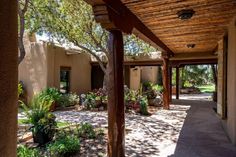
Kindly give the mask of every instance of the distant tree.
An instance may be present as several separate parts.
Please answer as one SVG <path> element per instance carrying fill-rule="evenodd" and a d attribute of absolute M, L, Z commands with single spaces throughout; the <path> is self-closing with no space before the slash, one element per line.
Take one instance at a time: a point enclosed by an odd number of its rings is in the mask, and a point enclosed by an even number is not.
<path fill-rule="evenodd" d="M 104 80 L 104 86 L 106 89 L 107 83 L 107 68 L 103 61 L 99 56 L 101 53 L 109 59 L 108 46 L 107 48 L 108 33 L 106 30 L 102 29 L 100 25 L 96 23 L 93 15 L 91 6 L 87 4 L 82 0 L 46 0 L 36 0 L 32 2 L 32 8 L 28 18 L 30 18 L 30 30 L 41 34 L 46 33 L 52 39 L 64 44 L 72 45 L 76 46 L 80 48 L 85 52 L 90 54 L 95 57 L 99 64 L 105 75 Z M 155 49 L 150 46 L 134 36 L 135 35 L 125 36 L 124 41 L 125 46 L 124 47 L 125 53 L 133 55 L 137 54 L 139 52 L 143 52 L 147 53 L 150 51 L 155 51 Z"/>
<path fill-rule="evenodd" d="M 183 68 L 181 72 L 182 80 L 182 87 L 187 86 L 203 85 L 206 84 L 213 83 L 213 75 L 211 69 L 212 68 L 208 65 L 188 65 Z"/>

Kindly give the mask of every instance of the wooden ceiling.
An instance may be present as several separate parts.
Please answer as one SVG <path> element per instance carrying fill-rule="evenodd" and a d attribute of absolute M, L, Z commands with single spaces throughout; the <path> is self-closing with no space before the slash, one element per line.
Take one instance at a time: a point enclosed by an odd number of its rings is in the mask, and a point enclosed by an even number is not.
<path fill-rule="evenodd" d="M 217 42 L 222 38 L 226 31 L 227 27 L 229 23 L 236 14 L 236 0 L 122 0 L 123 3 L 162 41 L 175 53 L 187 53 L 191 52 L 198 53 L 213 52 L 217 46 Z M 183 20 L 179 19 L 177 13 L 184 9 L 193 9 L 195 13 L 192 18 L 187 20 Z M 195 48 L 188 48 L 186 44 L 195 44 Z"/>

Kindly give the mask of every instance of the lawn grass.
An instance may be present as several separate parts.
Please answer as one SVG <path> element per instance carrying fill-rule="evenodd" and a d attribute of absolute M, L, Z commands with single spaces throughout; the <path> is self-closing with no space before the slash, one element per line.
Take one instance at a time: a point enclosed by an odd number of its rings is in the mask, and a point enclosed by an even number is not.
<path fill-rule="evenodd" d="M 67 122 L 57 122 L 57 127 L 59 128 L 63 127 L 68 126 L 71 124 Z"/>
<path fill-rule="evenodd" d="M 215 85 L 201 85 L 203 86 L 198 86 L 198 87 L 202 93 L 213 93 L 215 90 Z"/>
<path fill-rule="evenodd" d="M 57 122 L 57 127 L 59 128 L 64 127 L 70 125 L 70 123 L 66 122 Z M 27 119 L 18 119 L 18 125 L 28 124 L 27 121 Z"/>
<path fill-rule="evenodd" d="M 20 125 L 27 124 L 27 119 L 18 119 L 18 125 Z"/>

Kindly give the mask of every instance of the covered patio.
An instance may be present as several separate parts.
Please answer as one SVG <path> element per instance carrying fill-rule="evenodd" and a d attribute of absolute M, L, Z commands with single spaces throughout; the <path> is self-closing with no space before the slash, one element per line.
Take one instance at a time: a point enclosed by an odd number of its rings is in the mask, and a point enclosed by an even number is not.
<path fill-rule="evenodd" d="M 161 1 L 149 0 L 86 0 L 93 8 L 95 19 L 105 29 L 109 32 L 109 58 L 108 113 L 108 156 L 112 157 L 135 156 L 178 156 L 182 157 L 187 156 L 195 157 L 210 156 L 214 157 L 221 156 L 236 156 L 236 152 L 235 148 L 229 141 L 223 129 L 221 122 L 212 109 L 212 104 L 209 102 L 193 101 L 173 101 L 174 105 L 170 105 L 170 75 L 171 77 L 170 69 L 175 66 L 177 67 L 183 62 L 208 62 L 217 60 L 220 68 L 220 83 L 218 90 L 218 113 L 221 118 L 225 120 L 226 129 L 232 142 L 236 144 L 236 109 L 235 104 L 236 100 L 235 95 L 236 84 L 235 67 L 235 53 L 236 30 L 235 26 L 236 2 L 233 0 L 201 0 L 197 1 L 193 0 L 165 0 Z M 123 33 L 130 34 L 132 33 L 149 43 L 162 52 L 162 61 L 164 96 L 164 115 L 170 123 L 162 128 L 157 125 L 152 125 L 153 138 L 149 133 L 147 138 L 142 135 L 134 135 L 135 139 L 139 140 L 141 148 L 136 148 L 132 146 L 133 138 L 125 140 L 125 130 L 126 126 L 124 108 L 123 53 Z M 0 3 L 0 63 L 0 131 L 0 152 L 3 156 L 10 157 L 16 156 L 17 109 L 17 84 L 18 80 L 17 71 L 18 64 L 17 57 L 18 52 L 17 43 L 17 1 L 11 0 L 2 0 Z M 162 143 L 162 139 L 155 136 L 163 136 L 163 140 L 168 140 L 172 142 L 166 145 Z M 162 119 L 156 119 L 154 114 L 152 124 Z M 144 140 L 150 140 L 150 142 L 157 142 L 150 148 L 149 141 Z M 171 137 L 174 129 L 174 135 L 179 139 Z M 175 60 L 179 64 L 172 65 Z M 174 121 L 179 118 L 180 121 Z M 141 125 L 140 121 L 136 122 Z"/>

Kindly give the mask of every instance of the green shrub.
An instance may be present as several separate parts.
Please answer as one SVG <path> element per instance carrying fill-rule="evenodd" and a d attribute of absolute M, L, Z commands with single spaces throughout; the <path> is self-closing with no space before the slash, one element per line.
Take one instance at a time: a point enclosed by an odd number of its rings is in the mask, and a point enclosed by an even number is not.
<path fill-rule="evenodd" d="M 56 102 L 60 100 L 61 96 L 61 95 L 58 89 L 54 88 L 48 88 L 44 90 L 40 93 L 39 94 L 39 98 L 45 101 L 49 101 Z"/>
<path fill-rule="evenodd" d="M 148 102 L 146 97 L 142 97 L 142 99 L 141 97 L 139 101 L 140 107 L 140 113 L 143 115 L 148 115 L 149 114 L 148 111 Z"/>
<path fill-rule="evenodd" d="M 152 89 L 161 93 L 163 92 L 163 86 L 156 84 L 157 85 L 154 85 L 153 84 Z"/>
<path fill-rule="evenodd" d="M 33 148 L 29 148 L 25 146 L 22 145 L 18 147 L 17 150 L 17 157 L 42 157 L 39 152 L 38 149 L 34 148 L 33 150 Z"/>
<path fill-rule="evenodd" d="M 83 123 L 79 126 L 78 131 L 78 136 L 80 137 L 87 138 L 91 138 L 89 139 L 94 138 L 96 137 L 96 134 L 94 130 L 92 125 L 88 123 Z"/>
<path fill-rule="evenodd" d="M 67 94 L 62 95 L 58 101 L 59 106 L 65 107 L 70 106 L 72 106 L 78 104 L 80 99 L 79 100 L 79 96 L 75 94 L 71 93 Z"/>
<path fill-rule="evenodd" d="M 23 95 L 23 87 L 21 83 L 18 83 L 18 98 L 22 93 Z"/>
<path fill-rule="evenodd" d="M 80 150 L 80 142 L 78 138 L 74 136 L 64 136 L 66 135 L 59 137 L 52 143 L 47 146 L 47 150 L 49 151 L 50 157 L 61 157 L 70 156 L 74 154 Z"/>

